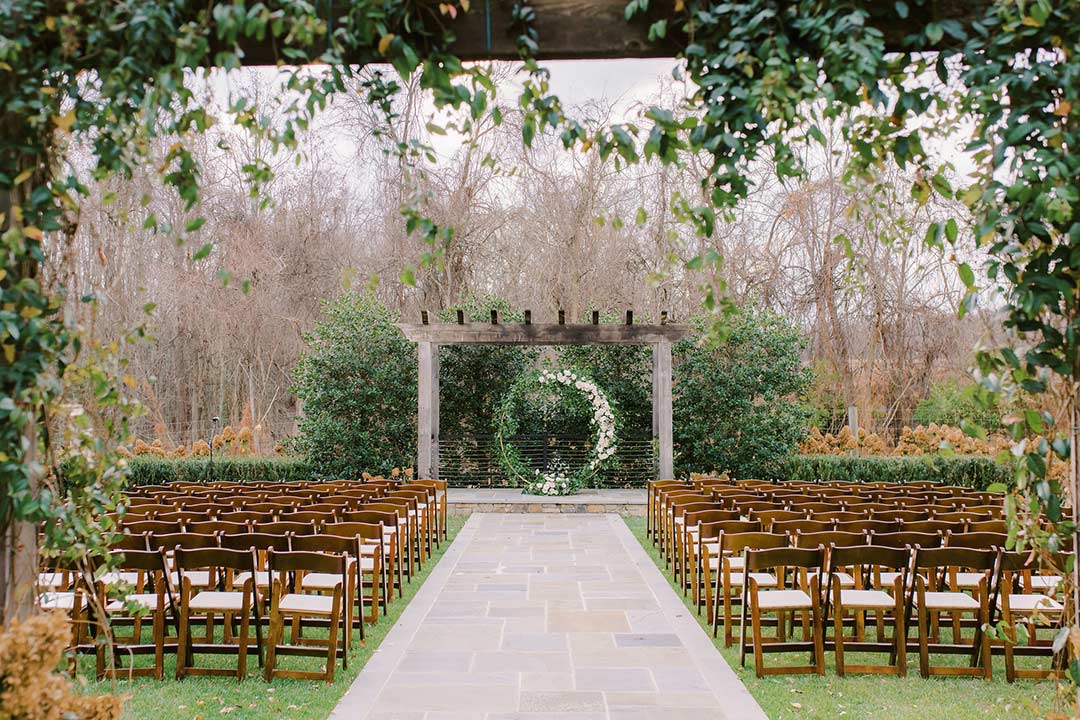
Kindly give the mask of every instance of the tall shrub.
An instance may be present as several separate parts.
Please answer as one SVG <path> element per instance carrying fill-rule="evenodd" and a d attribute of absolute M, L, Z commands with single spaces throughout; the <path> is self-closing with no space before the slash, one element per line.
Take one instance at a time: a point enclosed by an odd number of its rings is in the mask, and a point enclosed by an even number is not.
<path fill-rule="evenodd" d="M 534 365 L 539 353 L 539 348 L 524 346 L 497 345 L 448 345 L 440 348 L 440 436 L 479 434 L 490 434 L 494 432 L 494 411 L 516 378 Z M 439 314 L 442 322 L 456 322 L 458 309 L 462 311 L 467 321 L 478 322 L 490 322 L 490 311 L 497 310 L 501 322 L 516 323 L 523 322 L 523 314 L 513 309 L 507 301 L 493 296 L 471 296 Z"/>
<path fill-rule="evenodd" d="M 307 457 L 315 472 L 327 476 L 352 477 L 366 471 L 386 471 L 395 466 L 411 466 L 414 460 L 417 396 L 416 349 L 394 325 L 398 318 L 369 293 L 349 292 L 324 305 L 324 318 L 305 339 L 311 349 L 299 361 L 293 371 L 294 391 L 304 406 L 295 448 Z"/>
<path fill-rule="evenodd" d="M 774 313 L 745 310 L 734 319 L 729 335 L 721 344 L 709 345 L 699 336 L 680 341 L 674 349 L 673 401 L 676 474 L 706 470 L 726 470 L 741 478 L 772 476 L 804 436 L 810 413 L 801 400 L 813 377 L 800 358 L 804 338 L 791 323 Z"/>

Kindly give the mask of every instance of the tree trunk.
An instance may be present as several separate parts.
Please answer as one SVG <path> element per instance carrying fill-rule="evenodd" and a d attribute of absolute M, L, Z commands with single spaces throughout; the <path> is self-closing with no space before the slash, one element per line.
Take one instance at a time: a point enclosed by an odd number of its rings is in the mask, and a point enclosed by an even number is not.
<path fill-rule="evenodd" d="M 0 534 L 0 618 L 0 626 L 29 617 L 36 609 L 34 592 L 38 570 L 38 529 L 36 523 L 23 521 L 12 518 Z M 28 465 L 37 461 L 37 439 L 36 426 L 31 423 L 25 434 L 28 448 L 24 460 Z M 40 478 L 31 477 L 31 491 L 36 496 L 40 489 Z"/>

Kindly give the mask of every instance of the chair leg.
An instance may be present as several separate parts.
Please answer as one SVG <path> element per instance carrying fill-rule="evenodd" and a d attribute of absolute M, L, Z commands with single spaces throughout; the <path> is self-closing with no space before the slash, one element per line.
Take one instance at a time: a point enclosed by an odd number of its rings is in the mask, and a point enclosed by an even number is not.
<path fill-rule="evenodd" d="M 269 635 L 266 653 L 266 658 L 264 666 L 264 679 L 269 683 L 273 678 L 276 663 L 277 648 L 280 643 L 283 636 L 283 615 L 279 612 L 272 612 L 270 619 Z"/>
<path fill-rule="evenodd" d="M 237 678 L 242 681 L 246 677 L 247 671 L 247 660 L 248 646 L 249 626 L 251 610 L 249 606 L 248 600 L 246 597 L 242 606 L 243 613 L 240 622 Z"/>
<path fill-rule="evenodd" d="M 755 676 L 761 679 L 764 675 L 764 671 L 761 622 L 760 610 L 757 605 L 756 600 L 752 597 L 744 597 L 744 604 L 749 602 L 754 646 Z"/>
<path fill-rule="evenodd" d="M 895 609 L 894 640 L 896 645 L 895 658 L 897 666 L 897 672 L 899 677 L 906 677 L 907 673 L 907 633 L 908 629 L 904 609 L 904 605 L 902 596 L 897 598 L 897 604 Z"/>
<path fill-rule="evenodd" d="M 843 624 L 843 618 L 844 612 L 839 600 L 839 590 L 837 590 L 833 608 L 834 626 L 835 662 L 836 672 L 839 677 L 845 677 L 844 643 Z"/>
<path fill-rule="evenodd" d="M 923 678 L 928 678 L 930 674 L 929 669 L 929 632 L 927 612 L 921 604 L 918 610 L 918 624 L 920 655 L 920 673 Z"/>
<path fill-rule="evenodd" d="M 165 621 L 163 608 L 159 608 L 155 613 L 153 621 L 152 630 L 153 640 L 155 648 L 154 659 L 154 678 L 160 681 L 163 680 L 164 672 L 164 651 Z"/>

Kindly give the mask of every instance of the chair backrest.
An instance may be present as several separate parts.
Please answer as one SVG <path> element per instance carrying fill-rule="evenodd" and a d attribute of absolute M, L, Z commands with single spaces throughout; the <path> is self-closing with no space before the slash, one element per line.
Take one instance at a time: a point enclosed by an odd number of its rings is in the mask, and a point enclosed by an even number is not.
<path fill-rule="evenodd" d="M 174 521 L 145 520 L 133 522 L 123 524 L 123 529 L 127 532 L 134 534 L 152 533 L 156 534 L 179 533 L 183 531 L 183 527 L 180 522 Z"/>
<path fill-rule="evenodd" d="M 726 509 L 717 509 L 716 506 L 711 506 L 704 509 L 691 511 L 689 509 L 684 516 L 684 522 L 686 527 L 697 527 L 702 523 L 720 522 L 734 520 L 739 520 L 740 515 L 737 511 Z"/>
<path fill-rule="evenodd" d="M 906 574 L 910 559 L 910 554 L 908 549 L 877 545 L 869 545 L 849 546 L 833 545 L 829 550 L 831 568 L 850 567 L 873 567 L 899 571 Z"/>
<path fill-rule="evenodd" d="M 250 526 L 247 522 L 243 522 L 220 520 L 208 520 L 206 521 L 194 522 L 188 525 L 187 529 L 189 532 L 206 534 L 219 533 L 238 534 L 250 531 Z"/>
<path fill-rule="evenodd" d="M 825 548 L 798 548 L 777 546 L 767 548 L 747 547 L 745 553 L 745 571 L 749 573 L 775 568 L 785 568 L 824 569 L 825 555 Z"/>
<path fill-rule="evenodd" d="M 178 546 L 187 549 L 212 548 L 218 548 L 218 536 L 215 534 L 195 533 L 189 532 L 185 533 L 153 534 L 148 535 L 150 550 L 163 549 L 169 552 Z"/>
<path fill-rule="evenodd" d="M 304 572 L 336 574 L 341 576 L 343 588 L 346 581 L 345 577 L 347 562 L 345 555 L 305 551 L 285 551 L 281 552 L 272 550 L 267 553 L 267 564 L 269 572 L 273 574 L 292 572 L 299 573 Z"/>
<path fill-rule="evenodd" d="M 698 527 L 699 537 L 701 541 L 718 538 L 724 533 L 761 532 L 761 523 L 757 521 L 729 520 L 723 520 L 721 521 L 699 523 Z"/>
<path fill-rule="evenodd" d="M 815 520 L 802 518 L 794 520 L 777 520 L 772 523 L 771 528 L 771 532 L 792 534 L 798 532 L 809 533 L 830 531 L 833 527 L 833 522 L 825 520 Z"/>
<path fill-rule="evenodd" d="M 322 529 L 324 533 L 334 535 L 350 537 L 359 537 L 364 540 L 382 540 L 383 536 L 383 526 L 379 524 L 356 522 L 341 522 L 324 525 Z"/>
<path fill-rule="evenodd" d="M 967 532 L 980 532 L 1007 533 L 1007 525 L 1006 520 L 996 519 L 991 520 L 973 521 L 968 523 L 967 528 Z"/>
<path fill-rule="evenodd" d="M 128 532 L 125 532 L 119 536 L 115 540 L 110 546 L 110 550 L 149 550 L 148 537 L 148 533 L 133 534 Z"/>
<path fill-rule="evenodd" d="M 290 533 L 301 534 L 309 534 L 318 532 L 318 528 L 317 524 L 310 522 L 288 521 L 274 521 L 272 522 L 260 522 L 252 524 L 252 530 L 256 532 L 275 535 L 286 535 Z"/>
<path fill-rule="evenodd" d="M 870 544 L 878 546 L 885 546 L 895 548 L 916 547 L 939 548 L 943 541 L 942 533 L 900 531 L 900 532 L 870 533 Z"/>
<path fill-rule="evenodd" d="M 1007 537 L 1006 533 L 984 532 L 962 532 L 956 533 L 950 532 L 945 534 L 944 546 L 949 547 L 957 547 L 981 549 L 1005 548 Z"/>
<path fill-rule="evenodd" d="M 962 522 L 952 522 L 942 521 L 938 519 L 913 522 L 903 522 L 901 530 L 907 532 L 939 533 L 954 532 L 963 532 L 966 525 Z"/>
<path fill-rule="evenodd" d="M 175 549 L 174 560 L 175 567 L 180 571 L 182 579 L 184 570 L 193 570 L 211 568 L 218 568 L 227 570 L 252 572 L 256 571 L 254 553 L 248 550 L 240 550 L 221 548 L 186 548 L 179 546 Z"/>
<path fill-rule="evenodd" d="M 897 510 L 876 511 L 871 514 L 870 519 L 897 522 L 902 524 L 910 522 L 926 521 L 930 519 L 930 515 L 929 511 L 914 510 Z"/>
<path fill-rule="evenodd" d="M 748 548 L 768 548 L 789 547 L 789 537 L 785 535 L 757 531 L 759 532 L 724 532 L 720 538 L 722 552 L 739 553 Z"/>
<path fill-rule="evenodd" d="M 288 539 L 286 535 L 259 532 L 248 532 L 244 533 L 230 534 L 226 533 L 219 536 L 219 543 L 222 548 L 241 550 L 247 550 L 253 548 L 258 551 L 264 551 L 274 548 L 280 551 L 289 549 Z"/>
<path fill-rule="evenodd" d="M 915 569 L 925 569 L 953 567 L 979 571 L 991 571 L 995 569 L 998 555 L 997 551 L 957 547 L 925 548 L 919 548 L 915 549 L 914 564 Z"/>
<path fill-rule="evenodd" d="M 153 572 L 151 573 L 164 572 L 165 568 L 165 558 L 163 550 L 138 550 L 134 549 L 118 550 L 110 550 L 110 554 L 116 561 L 115 567 L 120 570 Z"/>
<path fill-rule="evenodd" d="M 802 519 L 808 517 L 805 513 L 795 510 L 751 510 L 748 517 L 752 520 L 759 520 L 767 531 L 775 521 L 785 521 Z"/>
<path fill-rule="evenodd" d="M 804 516 L 824 515 L 828 515 L 839 510 L 839 504 L 835 502 L 825 501 L 816 501 L 812 502 L 805 502 L 791 503 L 791 509 L 798 512 Z"/>
<path fill-rule="evenodd" d="M 867 541 L 866 533 L 855 532 L 831 531 L 798 533 L 792 536 L 792 547 L 811 548 L 821 546 L 827 547 L 831 545 L 850 546 L 865 545 Z"/>
<path fill-rule="evenodd" d="M 231 511 L 219 513 L 217 519 L 220 521 L 243 522 L 273 520 L 273 513 L 257 512 L 244 510 L 242 511 Z"/>
<path fill-rule="evenodd" d="M 836 531 L 851 532 L 889 532 L 898 530 L 898 523 L 894 521 L 865 519 L 859 520 L 836 522 L 835 527 Z"/>
<path fill-rule="evenodd" d="M 338 535 L 323 533 L 321 534 L 297 535 L 291 536 L 291 549 L 295 551 L 327 553 L 344 553 L 356 558 L 359 554 L 357 535 Z"/>
<path fill-rule="evenodd" d="M 831 520 L 835 523 L 842 522 L 852 522 L 865 521 L 869 519 L 868 513 L 845 511 L 834 511 L 829 513 L 825 517 Z"/>
<path fill-rule="evenodd" d="M 334 522 L 338 519 L 334 512 L 300 510 L 287 513 L 284 513 L 279 516 L 281 521 L 298 522 L 312 522 L 320 526 Z"/>

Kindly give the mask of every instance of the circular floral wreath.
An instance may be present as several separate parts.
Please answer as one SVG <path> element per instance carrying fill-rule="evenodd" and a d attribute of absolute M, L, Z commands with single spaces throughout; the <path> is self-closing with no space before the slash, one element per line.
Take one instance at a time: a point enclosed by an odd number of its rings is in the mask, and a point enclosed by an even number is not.
<path fill-rule="evenodd" d="M 617 448 L 616 436 L 617 417 L 605 393 L 590 379 L 575 371 L 567 369 L 549 370 L 524 372 L 514 383 L 504 398 L 496 416 L 496 437 L 500 464 L 511 480 L 522 486 L 524 494 L 553 495 L 568 495 L 589 484 L 614 456 Z M 530 468 L 517 449 L 508 441 L 519 430 L 515 411 L 522 396 L 537 385 L 554 389 L 575 390 L 585 396 L 591 409 L 590 425 L 593 433 L 588 462 L 573 472 L 563 459 L 556 456 L 550 464 L 542 470 Z"/>

